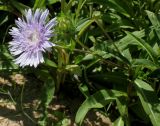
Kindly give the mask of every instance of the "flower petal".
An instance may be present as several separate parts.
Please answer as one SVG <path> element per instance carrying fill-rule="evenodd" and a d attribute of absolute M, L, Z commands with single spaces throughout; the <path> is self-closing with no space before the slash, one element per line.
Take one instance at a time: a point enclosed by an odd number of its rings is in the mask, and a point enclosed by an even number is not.
<path fill-rule="evenodd" d="M 54 18 L 48 22 L 45 27 L 48 31 L 49 30 L 54 26 L 57 24 L 56 19 L 57 18 Z"/>
<path fill-rule="evenodd" d="M 27 23 L 31 23 L 32 19 L 32 10 L 30 8 L 26 13 L 26 17 Z"/>
<path fill-rule="evenodd" d="M 35 13 L 33 17 L 34 22 L 39 22 L 39 19 L 41 14 L 41 10 L 40 9 L 36 9 Z"/>
<path fill-rule="evenodd" d="M 43 24 L 45 21 L 49 13 L 49 11 L 47 9 L 41 14 L 40 19 L 39 21 Z"/>

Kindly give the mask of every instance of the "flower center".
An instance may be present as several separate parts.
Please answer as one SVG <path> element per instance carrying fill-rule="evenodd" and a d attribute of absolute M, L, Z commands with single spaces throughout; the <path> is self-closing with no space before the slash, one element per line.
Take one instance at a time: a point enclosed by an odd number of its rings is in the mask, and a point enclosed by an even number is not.
<path fill-rule="evenodd" d="M 38 43 L 40 39 L 39 33 L 38 32 L 36 28 L 34 31 L 29 31 L 28 37 L 27 37 L 29 44 L 33 44 L 33 45 Z"/>

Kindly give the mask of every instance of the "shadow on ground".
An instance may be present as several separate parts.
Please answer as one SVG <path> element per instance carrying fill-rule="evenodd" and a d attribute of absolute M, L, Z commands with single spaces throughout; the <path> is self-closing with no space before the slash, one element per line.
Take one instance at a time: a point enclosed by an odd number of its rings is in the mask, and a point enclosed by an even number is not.
<path fill-rule="evenodd" d="M 20 74 L 7 75 L 3 74 L 5 75 L 0 75 L 0 126 L 38 126 L 37 121 L 38 123 L 38 120 L 42 115 L 41 111 L 37 110 L 40 103 L 41 92 L 43 85 L 41 81 L 36 79 L 32 76 L 24 76 Z M 74 118 L 80 104 L 82 103 L 83 99 L 78 99 L 72 95 L 67 93 L 69 92 L 62 91 L 66 89 L 62 89 L 61 93 L 57 96 L 59 97 L 54 97 L 53 101 L 51 103 L 48 108 L 48 126 L 52 126 L 55 122 L 59 122 L 61 120 L 65 118 L 65 119 L 69 120 L 69 122 L 68 126 L 76 126 L 74 122 Z M 83 126 L 111 126 L 111 122 L 110 119 L 104 116 L 98 112 L 90 111 L 87 115 L 84 121 Z M 22 93 L 22 88 L 24 85 L 23 100 L 21 103 L 22 98 L 21 91 Z"/>

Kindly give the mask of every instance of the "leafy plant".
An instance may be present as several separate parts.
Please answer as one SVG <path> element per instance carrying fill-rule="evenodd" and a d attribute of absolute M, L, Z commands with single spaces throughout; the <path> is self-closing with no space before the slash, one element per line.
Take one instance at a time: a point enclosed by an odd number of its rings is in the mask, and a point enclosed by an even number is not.
<path fill-rule="evenodd" d="M 22 69 L 12 63 L 13 58 L 7 50 L 7 42 L 12 39 L 6 34 L 4 39 L 0 39 L 6 41 L 1 43 L 0 50 L 0 72 L 6 70 L 13 70 L 15 69 L 26 73 L 32 73 L 39 79 L 44 82 L 44 89 L 43 96 L 41 99 L 41 106 L 43 109 L 43 116 L 40 122 L 41 125 L 47 125 L 48 112 L 47 108 L 50 104 L 54 95 L 58 95 L 61 90 L 61 88 L 69 82 L 74 84 L 70 90 L 74 90 L 73 86 L 77 86 L 81 93 L 85 99 L 77 111 L 75 117 L 75 121 L 78 125 L 82 125 L 86 115 L 90 110 L 103 111 L 104 115 L 109 117 L 113 123 L 114 126 L 129 126 L 134 124 L 139 125 L 148 125 L 159 126 L 160 112 L 159 89 L 160 91 L 159 79 L 160 71 L 159 73 L 160 53 L 159 47 L 160 35 L 160 20 L 159 16 L 160 2 L 157 0 L 145 0 L 143 1 L 137 0 L 71 0 L 67 1 L 63 0 L 42 0 L 28 1 L 27 3 L 16 0 L 0 0 L 0 12 L 3 16 L 0 20 L 0 26 L 2 30 L 1 37 L 5 32 L 7 33 L 6 28 L 13 24 L 13 19 L 24 14 L 24 10 L 30 8 L 34 10 L 38 8 L 48 8 L 50 11 L 50 17 L 57 17 L 57 24 L 54 30 L 56 33 L 51 40 L 56 46 L 53 47 L 52 51 L 45 55 L 45 63 L 40 65 L 36 69 L 32 70 L 28 67 Z M 62 125 L 68 124 L 68 120 L 64 117 L 59 123 L 52 123 L 59 125 L 64 124 Z"/>

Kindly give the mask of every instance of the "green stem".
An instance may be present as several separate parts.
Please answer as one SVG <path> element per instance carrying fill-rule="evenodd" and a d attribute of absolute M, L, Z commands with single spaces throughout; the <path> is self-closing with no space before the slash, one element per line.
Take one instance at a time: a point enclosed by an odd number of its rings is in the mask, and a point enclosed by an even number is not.
<path fill-rule="evenodd" d="M 78 7 L 76 11 L 76 21 L 78 19 L 80 12 L 80 11 L 82 7 L 86 1 L 87 0 L 79 0 Z"/>
<path fill-rule="evenodd" d="M 85 49 L 92 54 L 97 56 L 98 57 L 105 63 L 111 65 L 115 67 L 119 67 L 120 69 L 124 69 L 124 68 L 117 64 L 110 61 L 106 60 L 101 56 L 97 54 L 93 53 L 95 52 L 89 49 L 91 48 L 89 48 L 81 42 L 78 38 L 78 36 L 75 41 Z"/>
<path fill-rule="evenodd" d="M 108 60 L 103 59 L 103 57 L 99 55 L 94 53 L 94 52 L 89 49 L 91 48 L 89 48 L 85 45 L 77 38 L 75 40 L 79 45 L 85 49 L 87 50 L 82 50 L 76 49 L 72 50 L 76 52 L 86 53 L 90 53 L 97 56 L 98 57 L 105 63 L 112 66 L 119 67 L 121 69 L 125 69 L 119 65 Z M 60 49 L 69 49 L 67 47 L 57 46 L 55 46 L 55 48 Z M 57 62 L 61 62 L 60 57 L 58 59 L 60 60 Z"/>
<path fill-rule="evenodd" d="M 120 51 L 113 41 L 109 35 L 103 27 L 101 23 L 96 19 L 95 20 L 95 21 L 100 28 L 103 32 L 106 38 L 109 39 L 110 43 L 111 41 L 113 45 L 119 54 L 121 55 L 121 52 Z"/>
<path fill-rule="evenodd" d="M 20 103 L 21 109 L 23 114 L 34 123 L 37 124 L 37 122 L 32 119 L 24 110 L 23 105 L 23 98 L 24 88 L 25 84 L 24 86 L 23 84 L 20 97 Z"/>
<path fill-rule="evenodd" d="M 90 18 L 92 18 L 93 11 L 93 7 L 91 3 L 89 6 L 89 11 L 90 9 L 89 14 Z"/>
<path fill-rule="evenodd" d="M 5 42 L 5 40 L 9 30 L 12 26 L 13 25 L 9 25 L 7 28 L 3 38 L 2 43 L 3 45 Z"/>
<path fill-rule="evenodd" d="M 15 106 L 16 104 L 16 102 L 13 98 L 10 92 L 8 90 L 8 92 L 2 89 L 0 89 L 0 94 L 8 95 L 12 101 Z"/>
<path fill-rule="evenodd" d="M 90 51 L 83 50 L 77 49 L 73 49 L 72 51 L 76 52 L 85 53 L 90 53 Z M 54 47 L 54 48 L 59 49 L 63 49 L 70 50 L 68 47 L 65 47 L 57 45 L 55 46 Z"/>
<path fill-rule="evenodd" d="M 71 6 L 72 6 L 72 2 L 74 2 L 74 0 L 70 0 L 67 5 L 66 8 L 66 10 L 70 10 Z"/>
<path fill-rule="evenodd" d="M 111 38 L 105 30 L 100 22 L 96 19 L 94 19 L 97 24 L 103 32 L 106 38 L 108 38 L 112 43 L 113 41 Z"/>
<path fill-rule="evenodd" d="M 15 106 L 16 104 L 16 103 L 12 96 L 10 92 L 8 90 L 8 94 L 14 104 Z"/>
<path fill-rule="evenodd" d="M 62 64 L 62 56 L 61 52 L 62 48 L 59 48 L 58 51 L 59 52 L 58 55 L 58 65 L 57 76 L 56 81 L 57 79 L 56 88 L 57 93 L 58 92 L 60 87 L 61 80 L 62 76 L 62 72 L 61 71 L 63 62 Z"/>
<path fill-rule="evenodd" d="M 80 41 L 78 37 L 77 36 L 76 41 L 77 43 L 82 46 L 82 47 L 90 52 L 91 52 L 90 48 L 89 48 Z"/>
<path fill-rule="evenodd" d="M 64 12 L 65 12 L 65 4 L 66 4 L 65 0 L 61 0 L 61 11 Z"/>

